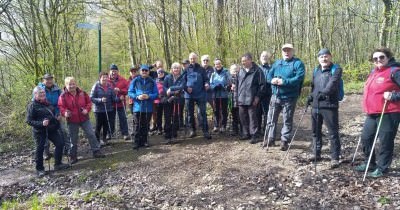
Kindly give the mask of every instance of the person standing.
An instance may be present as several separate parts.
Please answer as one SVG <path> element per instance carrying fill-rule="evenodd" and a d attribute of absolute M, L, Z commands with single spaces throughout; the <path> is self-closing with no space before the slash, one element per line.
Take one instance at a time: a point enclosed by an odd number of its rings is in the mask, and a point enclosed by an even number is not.
<path fill-rule="evenodd" d="M 77 154 L 79 134 L 79 126 L 84 130 L 85 135 L 89 142 L 94 158 L 104 158 L 105 156 L 100 149 L 100 143 L 98 142 L 92 127 L 89 117 L 89 113 L 91 109 L 92 104 L 88 94 L 79 88 L 78 88 L 74 77 L 65 77 L 65 86 L 64 91 L 59 98 L 58 103 L 60 110 L 61 115 L 66 118 L 72 145 L 70 154 L 71 160 L 71 164 L 78 162 Z"/>
<path fill-rule="evenodd" d="M 242 67 L 239 72 L 237 78 L 237 84 L 235 90 L 235 94 L 237 95 L 237 99 L 239 108 L 239 115 L 242 127 L 242 133 L 240 139 L 245 140 L 251 139 L 250 143 L 253 144 L 260 142 L 257 135 L 258 129 L 258 125 L 257 108 L 259 104 L 261 99 L 265 93 L 265 77 L 262 71 L 257 64 L 254 63 L 251 53 L 245 53 L 241 58 Z"/>
<path fill-rule="evenodd" d="M 284 44 L 282 47 L 282 59 L 275 61 L 269 73 L 267 82 L 272 85 L 272 94 L 271 101 L 268 113 L 268 138 L 269 146 L 274 146 L 278 118 L 281 111 L 282 112 L 283 122 L 283 126 L 281 132 L 281 143 L 280 148 L 282 151 L 286 151 L 288 147 L 288 142 L 290 139 L 293 123 L 293 118 L 296 105 L 302 86 L 303 80 L 304 82 L 305 68 L 303 62 L 294 56 L 294 49 L 292 44 Z"/>
<path fill-rule="evenodd" d="M 225 132 L 227 123 L 228 111 L 227 109 L 228 105 L 228 86 L 230 86 L 230 76 L 228 70 L 224 69 L 221 59 L 216 58 L 214 62 L 215 67 L 210 79 L 210 86 L 213 91 L 214 95 L 213 99 L 214 109 L 214 127 L 213 132 Z"/>
<path fill-rule="evenodd" d="M 129 87 L 128 92 L 128 96 L 134 100 L 133 112 L 134 114 L 134 122 L 136 122 L 135 135 L 133 145 L 133 149 L 137 149 L 140 147 L 149 147 L 148 138 L 149 126 L 150 120 L 153 110 L 153 104 L 154 100 L 158 97 L 158 92 L 157 88 L 156 83 L 149 75 L 149 65 L 141 65 L 140 71 L 140 75 L 133 79 Z"/>
<path fill-rule="evenodd" d="M 201 57 L 201 66 L 205 71 L 207 78 L 210 78 L 214 71 L 214 69 L 210 64 L 210 56 L 208 55 L 204 55 L 202 56 Z M 207 102 L 211 108 L 213 111 L 213 113 L 215 109 L 215 105 L 213 99 L 214 98 L 213 96 L 214 92 L 213 92 L 212 88 L 210 88 L 206 90 L 206 96 L 205 94 L 206 100 L 206 111 L 207 109 Z M 202 115 L 200 114 L 200 110 L 198 106 L 197 113 L 198 119 L 198 123 L 201 128 L 202 125 Z M 207 111 L 206 113 L 206 118 L 207 116 Z M 208 122 L 208 119 L 205 120 Z"/>
<path fill-rule="evenodd" d="M 157 104 L 155 112 L 156 112 L 157 118 L 156 116 L 157 122 L 156 121 L 157 126 L 157 135 L 162 135 L 163 131 L 163 114 L 165 119 L 167 102 L 167 97 L 166 90 L 164 86 L 164 81 L 166 73 L 163 69 L 159 69 L 158 71 L 157 69 L 158 78 L 156 79 L 156 83 L 158 91 L 158 98 L 155 100 L 158 100 L 158 103 L 154 102 L 156 104 Z"/>
<path fill-rule="evenodd" d="M 192 51 L 189 56 L 190 63 L 188 67 L 185 71 L 183 78 L 184 82 L 185 98 L 185 105 L 188 111 L 188 123 L 192 128 L 192 129 L 188 137 L 192 138 L 196 136 L 196 130 L 194 118 L 194 108 L 195 102 L 199 108 L 200 114 L 197 116 L 201 119 L 200 123 L 203 131 L 203 135 L 205 139 L 210 139 L 212 138 L 208 131 L 208 125 L 206 113 L 206 98 L 207 94 L 206 92 L 209 88 L 209 79 L 207 76 L 206 71 L 197 63 L 198 55 Z"/>
<path fill-rule="evenodd" d="M 34 100 L 29 104 L 27 108 L 27 112 L 26 123 L 32 127 L 33 135 L 36 145 L 35 159 L 36 167 L 35 165 L 37 176 L 42 177 L 46 174 L 43 162 L 43 158 L 44 146 L 47 139 L 52 142 L 55 146 L 55 151 L 54 158 L 55 156 L 54 169 L 57 170 L 67 169 L 70 166 L 62 163 L 62 155 L 63 151 L 64 143 L 60 134 L 58 131 L 59 129 L 60 123 L 56 116 L 55 107 L 51 105 L 46 99 L 46 94 L 45 90 L 39 87 L 34 87 L 33 94 Z"/>
<path fill-rule="evenodd" d="M 342 75 L 342 69 L 339 65 L 332 62 L 332 56 L 329 49 L 323 48 L 318 53 L 318 57 L 319 65 L 314 69 L 313 74 L 311 88 L 311 93 L 308 97 L 307 104 L 312 106 L 312 125 L 313 153 L 312 157 L 309 159 L 312 161 L 318 161 L 321 159 L 322 137 L 322 125 L 324 121 L 328 130 L 330 142 L 331 160 L 330 168 L 335 168 L 339 166 L 339 161 L 341 146 L 339 136 L 339 116 L 338 112 L 339 104 L 339 87 Z"/>
<path fill-rule="evenodd" d="M 259 130 L 263 132 L 266 127 L 267 123 L 267 117 L 270 101 L 272 95 L 271 84 L 267 82 L 267 77 L 271 68 L 271 57 L 272 57 L 271 53 L 267 51 L 263 51 L 260 56 L 260 67 L 264 73 L 266 85 L 265 83 L 265 94 L 263 98 L 261 99 L 260 108 L 258 113 L 259 121 Z"/>
<path fill-rule="evenodd" d="M 127 119 L 126 114 L 126 103 L 125 96 L 127 95 L 127 91 L 129 86 L 129 82 L 119 74 L 119 70 L 117 66 L 115 64 L 111 64 L 110 67 L 109 77 L 109 81 L 117 97 L 121 98 L 122 95 L 123 100 L 120 100 L 120 101 L 113 104 L 113 108 L 117 111 L 113 113 L 116 118 L 116 114 L 118 114 L 119 123 L 120 131 L 123 136 L 124 141 L 125 140 L 129 140 L 130 139 L 128 135 L 129 135 Z M 115 130 L 115 121 L 111 125 L 111 132 L 110 137 L 114 134 Z"/>
<path fill-rule="evenodd" d="M 231 85 L 230 90 L 231 110 L 230 109 L 232 121 L 231 124 L 232 135 L 235 136 L 239 135 L 241 128 L 241 123 L 239 119 L 239 109 L 237 103 L 237 94 L 235 91 L 237 84 L 237 76 L 240 69 L 240 66 L 236 64 L 232 64 L 230 68 L 230 77 L 231 75 L 230 81 Z"/>
<path fill-rule="evenodd" d="M 171 66 L 171 74 L 165 75 L 164 86 L 166 90 L 167 102 L 165 105 L 166 106 L 165 113 L 165 133 L 166 143 L 172 143 L 172 138 L 177 138 L 177 133 L 181 123 L 184 123 L 179 121 L 182 120 L 181 115 L 183 115 L 184 104 L 184 100 L 182 92 L 183 92 L 183 85 L 181 71 L 181 67 L 179 63 L 173 63 Z"/>
<path fill-rule="evenodd" d="M 392 161 L 394 148 L 394 140 L 396 136 L 400 120 L 400 63 L 396 62 L 392 52 L 389 48 L 382 47 L 374 50 L 371 55 L 370 58 L 374 65 L 374 67 L 367 79 L 364 86 L 363 105 L 363 109 L 366 114 L 366 117 L 362 131 L 361 137 L 361 141 L 363 145 L 364 162 L 355 168 L 356 171 L 365 171 L 371 151 L 373 155 L 368 169 L 373 172 L 368 173 L 369 177 L 377 178 L 382 176 L 387 173 Z M 377 151 L 372 151 L 373 139 L 378 131 L 379 145 Z M 382 117 L 381 125 L 378 129 L 378 123 Z"/>
<path fill-rule="evenodd" d="M 108 81 L 109 74 L 105 72 L 101 72 L 99 75 L 99 81 L 96 82 L 91 89 L 90 98 L 94 105 L 94 109 L 93 111 L 95 115 L 96 122 L 95 129 L 95 134 L 97 139 L 101 145 L 107 145 L 107 133 L 110 133 L 111 125 L 115 123 L 115 110 L 112 105 L 121 101 L 118 99 L 112 86 Z M 120 97 L 123 101 L 124 97 L 125 96 L 121 95 Z M 103 133 L 100 138 L 100 133 L 101 129 Z"/>
<path fill-rule="evenodd" d="M 150 132 L 157 132 L 157 134 L 161 135 L 162 133 L 162 128 L 158 128 L 157 123 L 158 122 L 157 118 L 157 114 L 158 106 L 160 102 L 160 98 L 156 98 L 153 103 L 153 108 L 154 112 L 152 114 L 152 127 L 150 130 Z M 154 64 L 149 67 L 151 69 L 155 69 L 155 71 L 150 71 L 150 76 L 153 80 L 157 81 L 159 74 L 158 76 L 158 71 L 164 71 L 165 73 L 162 60 L 157 60 Z"/>

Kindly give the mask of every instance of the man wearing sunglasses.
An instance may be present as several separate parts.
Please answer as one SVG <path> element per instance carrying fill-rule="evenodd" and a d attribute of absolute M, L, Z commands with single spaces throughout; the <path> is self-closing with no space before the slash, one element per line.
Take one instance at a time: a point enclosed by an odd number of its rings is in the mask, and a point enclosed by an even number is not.
<path fill-rule="evenodd" d="M 188 123 L 192 128 L 192 129 L 188 137 L 192 138 L 196 136 L 196 130 L 194 118 L 194 104 L 196 103 L 200 111 L 201 126 L 203 131 L 204 139 L 211 139 L 211 136 L 208 131 L 208 124 L 206 114 L 206 92 L 209 88 L 209 79 L 207 76 L 205 69 L 200 66 L 197 62 L 198 56 L 196 53 L 192 52 L 189 56 L 190 65 L 185 69 L 185 74 L 183 78 L 184 89 L 185 93 L 185 103 L 188 110 Z"/>

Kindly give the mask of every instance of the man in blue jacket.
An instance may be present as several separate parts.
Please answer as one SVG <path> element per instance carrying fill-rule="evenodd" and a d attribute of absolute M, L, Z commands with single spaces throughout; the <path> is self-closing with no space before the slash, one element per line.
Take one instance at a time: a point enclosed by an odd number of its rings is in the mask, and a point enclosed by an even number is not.
<path fill-rule="evenodd" d="M 194 103 L 196 103 L 200 110 L 202 128 L 204 137 L 206 139 L 211 139 L 211 136 L 208 131 L 208 124 L 206 114 L 206 92 L 209 88 L 209 79 L 207 76 L 205 69 L 200 66 L 201 65 L 197 63 L 198 55 L 193 52 L 189 56 L 190 65 L 185 69 L 185 73 L 183 77 L 183 81 L 185 94 L 185 102 L 188 112 L 188 123 L 192 128 L 192 129 L 188 137 L 192 138 L 196 136 L 196 130 L 194 118 Z"/>
<path fill-rule="evenodd" d="M 132 112 L 134 113 L 134 123 L 136 126 L 135 131 L 135 138 L 133 144 L 133 149 L 137 149 L 140 147 L 149 147 L 148 139 L 149 125 L 150 120 L 153 110 L 153 104 L 154 100 L 158 97 L 158 90 L 155 82 L 149 75 L 149 67 L 146 65 L 141 65 L 140 72 L 140 76 L 135 77 L 130 84 L 128 91 L 129 97 L 133 99 L 134 103 Z"/>
<path fill-rule="evenodd" d="M 274 146 L 276 127 L 279 115 L 282 110 L 283 117 L 283 126 L 281 132 L 281 145 L 280 149 L 283 151 L 287 151 L 293 124 L 293 118 L 297 100 L 300 94 L 305 73 L 305 68 L 303 62 L 294 56 L 294 49 L 292 44 L 284 44 L 282 47 L 282 59 L 277 60 L 273 65 L 271 70 L 268 75 L 267 80 L 272 86 L 272 94 L 271 101 L 268 113 L 268 142 L 269 146 Z"/>

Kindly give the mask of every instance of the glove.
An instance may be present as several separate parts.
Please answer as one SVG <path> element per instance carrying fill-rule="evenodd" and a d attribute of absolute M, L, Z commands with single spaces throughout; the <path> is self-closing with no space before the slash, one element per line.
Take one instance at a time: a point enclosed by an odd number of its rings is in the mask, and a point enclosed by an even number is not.
<path fill-rule="evenodd" d="M 313 99 L 312 95 L 309 95 L 307 98 L 307 105 L 310 106 L 313 101 Z"/>
<path fill-rule="evenodd" d="M 327 96 L 325 94 L 321 93 L 318 94 L 318 99 L 319 101 L 326 100 Z"/>

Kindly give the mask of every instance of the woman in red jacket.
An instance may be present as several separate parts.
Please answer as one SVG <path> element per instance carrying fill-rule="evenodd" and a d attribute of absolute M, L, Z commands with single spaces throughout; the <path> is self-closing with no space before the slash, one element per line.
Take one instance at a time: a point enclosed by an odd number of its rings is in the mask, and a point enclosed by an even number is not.
<path fill-rule="evenodd" d="M 367 163 L 372 147 L 376 131 L 378 134 L 380 146 L 376 154 L 374 150 L 373 152 L 369 168 L 372 172 L 368 173 L 368 176 L 376 178 L 383 176 L 383 174 L 387 172 L 392 160 L 394 145 L 394 141 L 400 120 L 400 63 L 396 62 L 390 49 L 386 48 L 380 48 L 373 51 L 371 55 L 371 60 L 374 64 L 374 68 L 368 77 L 364 87 L 363 108 L 367 115 L 363 128 L 361 138 L 365 160 L 363 163 L 355 168 L 356 171 L 365 171 L 367 167 Z M 383 113 L 381 125 L 378 131 L 378 126 L 382 113 Z"/>
<path fill-rule="evenodd" d="M 93 153 L 93 158 L 102 158 L 106 156 L 100 152 L 100 144 L 97 140 L 91 124 L 89 118 L 89 112 L 90 112 L 92 103 L 87 93 L 77 87 L 75 79 L 72 77 L 66 77 L 65 80 L 65 86 L 64 91 L 59 98 L 58 103 L 60 110 L 61 115 L 65 117 L 67 121 L 70 136 L 72 145 L 70 154 L 71 156 L 71 164 L 78 162 L 77 155 L 77 147 L 78 141 L 79 127 L 81 127 L 87 137 Z"/>

